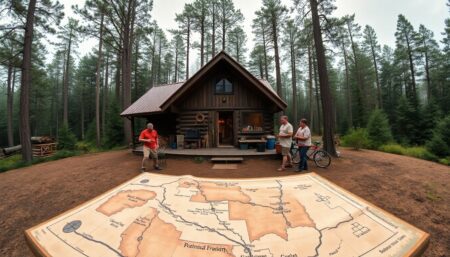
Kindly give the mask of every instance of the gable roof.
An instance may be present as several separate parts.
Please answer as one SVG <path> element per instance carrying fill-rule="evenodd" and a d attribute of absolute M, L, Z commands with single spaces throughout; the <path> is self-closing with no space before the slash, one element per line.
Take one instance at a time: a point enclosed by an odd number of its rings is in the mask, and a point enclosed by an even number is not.
<path fill-rule="evenodd" d="M 148 90 L 148 91 L 121 113 L 121 116 L 133 116 L 154 113 L 162 112 L 161 105 L 164 102 L 174 94 L 185 82 L 179 82 L 174 84 L 162 85 L 155 86 Z"/>
<path fill-rule="evenodd" d="M 279 109 L 282 110 L 286 108 L 287 104 L 282 100 L 271 86 L 269 82 L 265 80 L 257 78 L 225 52 L 223 50 L 218 54 L 186 81 L 173 84 L 155 86 L 149 90 L 141 97 L 120 114 L 123 116 L 135 116 L 147 114 L 163 112 L 170 107 L 170 105 L 180 98 L 183 94 L 217 64 L 221 61 L 224 60 L 234 68 L 245 78 L 251 82 L 255 86 L 265 95 L 276 104 Z"/>

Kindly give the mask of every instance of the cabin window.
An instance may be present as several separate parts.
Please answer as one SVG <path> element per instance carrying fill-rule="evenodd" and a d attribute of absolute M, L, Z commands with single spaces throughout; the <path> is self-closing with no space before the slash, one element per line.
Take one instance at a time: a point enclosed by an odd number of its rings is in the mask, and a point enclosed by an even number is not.
<path fill-rule="evenodd" d="M 216 83 L 215 88 L 215 94 L 233 94 L 233 84 L 227 79 L 221 79 L 220 81 Z"/>
<path fill-rule="evenodd" d="M 263 118 L 263 114 L 260 112 L 242 112 L 241 121 L 242 128 L 241 129 L 242 132 L 262 132 L 263 130 L 263 125 L 264 121 Z"/>

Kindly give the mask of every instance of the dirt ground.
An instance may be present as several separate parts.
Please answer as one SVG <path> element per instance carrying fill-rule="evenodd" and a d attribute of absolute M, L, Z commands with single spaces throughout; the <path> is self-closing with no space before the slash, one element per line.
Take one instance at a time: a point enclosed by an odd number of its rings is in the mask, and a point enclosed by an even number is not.
<path fill-rule="evenodd" d="M 140 157 L 124 150 L 119 151 L 86 155 L 41 164 L 0 174 L 0 256 L 11 257 L 20 257 L 33 256 L 24 239 L 24 230 L 76 206 L 138 175 Z M 311 170 L 425 231 L 431 234 L 431 243 L 423 256 L 436 257 L 450 256 L 450 167 L 408 157 L 370 151 L 341 150 L 341 159 L 334 159 L 330 168 L 322 170 L 311 166 Z M 169 159 L 164 174 L 180 175 L 189 174 L 201 177 L 236 178 L 278 176 L 285 176 L 295 174 L 293 171 L 277 172 L 279 160 L 247 160 L 236 170 L 213 170 L 210 162 L 204 162 L 199 164 L 187 159 Z"/>

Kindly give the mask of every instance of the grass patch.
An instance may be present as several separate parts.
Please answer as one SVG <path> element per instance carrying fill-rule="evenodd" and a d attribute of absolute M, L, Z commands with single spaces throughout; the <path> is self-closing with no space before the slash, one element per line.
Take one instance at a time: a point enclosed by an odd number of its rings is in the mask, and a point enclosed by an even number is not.
<path fill-rule="evenodd" d="M 386 144 L 388 145 L 383 145 L 378 148 L 378 150 L 389 153 L 408 156 L 426 160 L 433 161 L 438 161 L 438 158 L 424 147 L 405 147 L 398 144 Z"/>
<path fill-rule="evenodd" d="M 22 160 L 21 155 L 14 155 L 1 160 L 0 161 L 0 172 L 4 172 L 10 170 L 21 168 L 40 163 L 57 160 L 80 155 L 84 152 L 78 151 L 58 150 L 53 156 L 45 157 L 34 157 L 32 162 L 31 163 L 27 163 L 23 161 Z"/>
<path fill-rule="evenodd" d="M 194 157 L 193 160 L 194 163 L 200 164 L 204 162 L 206 160 L 202 157 Z"/>
<path fill-rule="evenodd" d="M 424 184 L 424 186 L 426 194 L 426 198 L 431 201 L 438 201 L 442 199 L 441 196 L 438 195 L 437 190 L 437 186 L 435 184 L 431 183 L 426 183 L 428 184 Z"/>
<path fill-rule="evenodd" d="M 47 157 L 34 157 L 32 163 L 27 163 L 23 161 L 20 154 L 10 156 L 0 160 L 0 173 L 10 170 L 21 168 L 40 163 L 57 160 L 89 153 L 94 153 L 111 151 L 127 149 L 127 146 L 116 146 L 112 148 L 97 148 L 94 144 L 84 141 L 78 141 L 75 146 L 75 150 L 69 150 L 63 149 L 56 151 L 54 155 Z"/>

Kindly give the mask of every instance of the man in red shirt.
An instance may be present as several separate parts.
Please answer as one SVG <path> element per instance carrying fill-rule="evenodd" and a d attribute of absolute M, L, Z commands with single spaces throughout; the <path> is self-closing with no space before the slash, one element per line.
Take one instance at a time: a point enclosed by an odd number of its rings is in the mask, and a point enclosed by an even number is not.
<path fill-rule="evenodd" d="M 148 123 L 147 125 L 147 129 L 144 129 L 141 133 L 139 138 L 139 142 L 143 142 L 144 143 L 143 148 L 143 152 L 144 154 L 142 162 L 141 171 L 145 171 L 145 163 L 149 158 L 150 156 L 153 160 L 153 164 L 155 169 L 157 170 L 161 170 L 161 169 L 158 164 L 158 156 L 157 149 L 159 148 L 158 135 L 157 131 L 153 129 L 153 125 L 152 123 Z"/>

